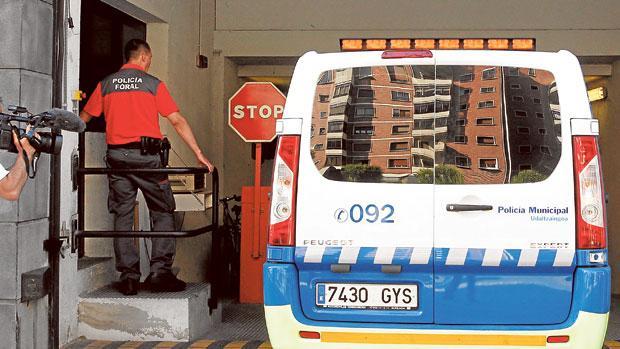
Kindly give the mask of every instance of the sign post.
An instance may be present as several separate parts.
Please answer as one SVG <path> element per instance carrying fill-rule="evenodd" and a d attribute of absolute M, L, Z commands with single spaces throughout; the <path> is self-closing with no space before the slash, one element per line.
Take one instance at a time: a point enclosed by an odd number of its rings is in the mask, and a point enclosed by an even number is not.
<path fill-rule="evenodd" d="M 261 176 L 262 142 L 271 142 L 275 137 L 276 120 L 282 118 L 286 97 L 270 82 L 246 82 L 229 100 L 229 126 L 246 142 L 255 144 L 255 173 L 253 193 L 253 206 L 251 240 L 251 258 L 256 261 L 265 257 L 262 250 L 261 231 Z M 259 294 L 254 297 L 249 297 L 250 301 L 260 299 L 260 289 L 262 289 L 262 283 L 260 283 Z M 240 298 L 243 298 L 243 293 L 246 288 L 242 284 Z M 260 269 L 255 273 L 249 273 L 249 275 L 261 275 Z M 242 251 L 244 251 L 244 238 L 242 233 Z M 260 267 L 261 263 L 253 263 Z M 242 256 L 242 270 L 244 265 Z M 242 227 L 245 220 L 242 218 Z M 254 285 L 257 283 L 247 282 Z"/>

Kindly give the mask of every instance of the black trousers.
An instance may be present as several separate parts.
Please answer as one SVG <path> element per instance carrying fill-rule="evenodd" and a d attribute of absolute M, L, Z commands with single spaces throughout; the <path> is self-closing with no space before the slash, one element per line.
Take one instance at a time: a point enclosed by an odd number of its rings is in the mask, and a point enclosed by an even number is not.
<path fill-rule="evenodd" d="M 138 189 L 141 190 L 146 200 L 153 226 L 153 231 L 173 231 L 175 227 L 173 213 L 176 207 L 171 187 L 167 175 L 151 174 L 108 174 L 109 186 L 108 209 L 114 216 L 114 230 L 119 231 L 129 231 L 133 229 L 134 217 L 134 205 Z M 139 149 L 114 148 L 107 151 L 106 163 L 109 168 L 161 168 L 161 160 L 159 155 L 142 155 Z M 116 259 L 116 268 L 121 274 L 121 280 L 128 278 L 140 280 L 140 256 L 132 238 L 115 238 L 114 243 L 114 248 Z M 170 272 L 174 259 L 177 241 L 173 238 L 152 238 L 152 248 L 150 264 L 150 272 L 155 273 Z"/>

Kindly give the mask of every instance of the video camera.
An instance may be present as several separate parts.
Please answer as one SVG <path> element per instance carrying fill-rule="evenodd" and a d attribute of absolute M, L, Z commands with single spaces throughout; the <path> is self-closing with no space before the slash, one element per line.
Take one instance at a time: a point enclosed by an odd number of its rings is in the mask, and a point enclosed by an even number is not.
<path fill-rule="evenodd" d="M 60 154 L 63 138 L 58 132 L 58 130 L 64 130 L 76 132 L 81 132 L 85 130 L 86 125 L 78 116 L 71 112 L 60 109 L 53 109 L 36 115 L 29 113 L 26 107 L 10 105 L 7 110 L 13 114 L 0 113 L 0 149 L 7 150 L 11 152 L 18 153 L 13 141 L 12 132 L 14 131 L 18 134 L 19 138 L 27 138 L 31 145 L 35 148 L 38 153 Z M 30 127 L 29 131 L 17 127 L 10 122 L 15 122 L 27 123 Z M 51 128 L 51 132 L 38 132 L 35 136 L 36 128 Z"/>
<path fill-rule="evenodd" d="M 24 152 L 23 155 L 27 165 L 27 171 L 30 178 L 34 178 L 36 174 L 36 167 L 40 153 L 59 154 L 62 147 L 63 137 L 60 133 L 60 129 L 75 132 L 82 132 L 86 129 L 86 125 L 78 116 L 71 112 L 61 109 L 53 109 L 36 115 L 32 114 L 24 107 L 10 105 L 7 110 L 13 114 L 7 114 L 0 112 L 0 149 L 15 153 L 18 152 L 13 140 L 13 132 L 16 132 L 20 139 L 26 138 L 37 152 L 29 162 Z M 29 130 L 23 129 L 12 124 L 12 122 L 24 123 L 30 126 Z M 40 128 L 50 128 L 51 132 L 36 132 Z"/>

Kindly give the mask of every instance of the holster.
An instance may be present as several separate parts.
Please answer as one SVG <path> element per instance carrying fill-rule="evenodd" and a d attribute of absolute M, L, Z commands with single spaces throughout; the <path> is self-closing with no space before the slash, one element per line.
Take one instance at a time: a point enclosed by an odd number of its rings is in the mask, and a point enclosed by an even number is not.
<path fill-rule="evenodd" d="M 158 139 L 159 138 L 146 137 L 142 136 L 144 137 L 141 137 L 140 142 L 141 147 L 140 147 L 142 156 L 143 155 L 151 155 L 158 154 L 161 150 L 161 148 L 162 140 Z"/>
<path fill-rule="evenodd" d="M 141 155 L 152 155 L 159 154 L 161 159 L 162 167 L 166 167 L 168 165 L 169 157 L 169 151 L 171 147 L 169 140 L 166 138 L 161 139 L 149 137 L 141 137 Z"/>
<path fill-rule="evenodd" d="M 168 139 L 164 137 L 162 141 L 161 142 L 161 146 L 160 155 L 161 159 L 162 167 L 166 167 L 168 166 L 169 158 L 169 152 L 171 148 L 171 145 Z"/>

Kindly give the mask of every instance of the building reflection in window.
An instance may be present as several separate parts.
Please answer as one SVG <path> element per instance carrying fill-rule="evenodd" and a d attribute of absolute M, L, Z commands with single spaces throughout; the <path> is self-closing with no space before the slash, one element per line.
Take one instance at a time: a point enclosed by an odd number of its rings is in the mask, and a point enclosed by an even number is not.
<path fill-rule="evenodd" d="M 364 182 L 461 184 L 493 184 L 543 181 L 550 175 L 558 163 L 561 153 L 560 111 L 556 86 L 552 74 L 546 71 L 514 67 L 472 66 L 375 66 L 334 70 L 323 73 L 317 84 L 312 117 L 311 156 L 318 170 L 326 177 L 333 180 Z"/>

